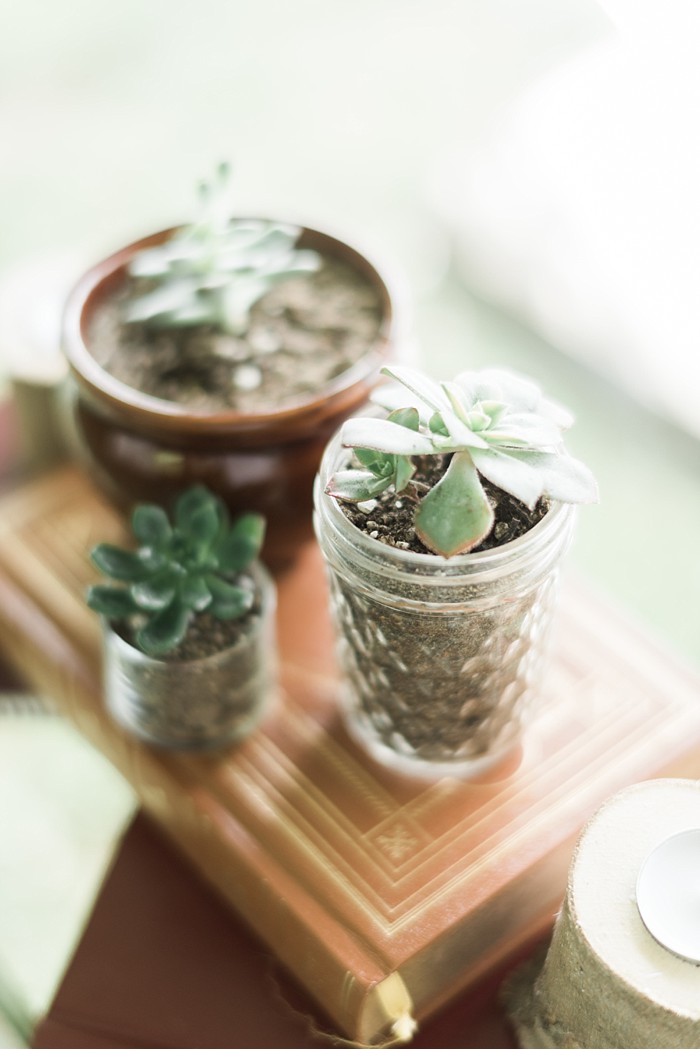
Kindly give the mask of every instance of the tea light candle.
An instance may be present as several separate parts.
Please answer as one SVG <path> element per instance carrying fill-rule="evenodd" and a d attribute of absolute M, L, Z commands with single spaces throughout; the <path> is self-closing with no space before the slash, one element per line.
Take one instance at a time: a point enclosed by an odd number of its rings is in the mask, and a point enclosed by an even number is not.
<path fill-rule="evenodd" d="M 625 789 L 607 801 L 588 824 L 574 853 L 565 900 L 543 965 L 540 958 L 515 976 L 505 998 L 523 1047 L 561 1049 L 569 1045 L 590 1049 L 700 1049 L 700 780 L 665 779 L 647 781 Z"/>
<path fill-rule="evenodd" d="M 637 906 L 645 927 L 658 943 L 674 954 L 700 966 L 700 827 L 667 837 L 648 854 L 640 870 L 636 887 Z"/>

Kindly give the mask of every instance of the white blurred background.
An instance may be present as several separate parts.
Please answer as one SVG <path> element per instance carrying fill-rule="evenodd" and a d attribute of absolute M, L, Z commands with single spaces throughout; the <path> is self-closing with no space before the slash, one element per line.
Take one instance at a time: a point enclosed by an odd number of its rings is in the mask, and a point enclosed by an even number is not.
<path fill-rule="evenodd" d="M 190 217 L 196 183 L 223 157 L 233 161 L 239 211 L 295 218 L 340 230 L 402 274 L 416 342 L 425 365 L 438 376 L 485 363 L 510 365 L 529 372 L 578 414 L 570 445 L 599 475 L 603 502 L 582 512 L 572 562 L 577 571 L 689 660 L 700 661 L 700 559 L 696 550 L 700 509 L 700 355 L 698 160 L 699 30 L 693 0 L 608 0 L 293 0 L 119 0 L 0 0 L 0 379 L 7 396 L 11 377 L 51 382 L 61 373 L 57 334 L 62 297 L 83 266 L 140 235 Z M 133 806 L 132 796 L 105 764 L 56 718 L 0 717 L 0 1008 L 24 1040 L 48 1002 L 112 847 L 113 837 Z M 47 849 L 63 858 L 46 872 Z"/>

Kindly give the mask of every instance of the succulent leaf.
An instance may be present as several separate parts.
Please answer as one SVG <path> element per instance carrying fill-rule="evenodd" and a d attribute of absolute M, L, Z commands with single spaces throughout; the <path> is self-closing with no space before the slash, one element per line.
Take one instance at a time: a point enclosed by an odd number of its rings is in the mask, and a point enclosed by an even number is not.
<path fill-rule="evenodd" d="M 225 620 L 238 618 L 247 612 L 252 606 L 254 598 L 251 591 L 242 587 L 231 584 L 215 576 L 206 577 L 206 583 L 212 595 L 210 610 L 217 618 Z"/>
<path fill-rule="evenodd" d="M 190 542 L 199 555 L 208 550 L 219 531 L 219 519 L 216 504 L 209 502 L 198 507 L 189 517 L 186 524 L 182 529 L 184 537 Z"/>
<path fill-rule="evenodd" d="M 542 448 L 547 447 L 556 447 L 561 441 L 561 431 L 551 419 L 530 413 L 504 413 L 489 433 L 489 439 L 491 443 L 502 445 L 521 446 Z"/>
<path fill-rule="evenodd" d="M 447 432 L 447 440 L 440 441 L 441 433 L 434 430 L 436 445 L 443 451 L 470 448 L 484 448 L 488 447 L 487 441 L 484 435 L 471 428 L 469 421 L 465 422 L 450 409 L 444 409 L 440 414 L 444 428 Z M 468 421 L 471 416 L 467 415 Z"/>
<path fill-rule="evenodd" d="M 243 571 L 256 557 L 263 543 L 265 531 L 265 520 L 262 515 L 250 513 L 239 518 L 232 527 L 216 545 L 215 552 L 219 566 L 222 571 L 231 573 Z"/>
<path fill-rule="evenodd" d="M 395 380 L 412 394 L 414 401 L 416 400 L 431 412 L 440 411 L 446 406 L 447 402 L 440 385 L 419 371 L 408 367 L 396 365 L 386 365 L 381 370 L 381 374 L 386 375 Z M 384 387 L 379 387 L 376 392 L 377 398 L 381 397 Z M 376 403 L 382 403 L 378 399 Z M 404 394 L 404 404 L 406 403 Z"/>
<path fill-rule="evenodd" d="M 537 470 L 529 464 L 494 449 L 483 450 L 474 448 L 471 453 L 475 465 L 481 474 L 497 487 L 518 499 L 532 510 L 543 492 L 544 482 Z"/>
<path fill-rule="evenodd" d="M 467 552 L 477 545 L 489 534 L 494 522 L 494 513 L 479 480 L 478 473 L 469 453 L 463 451 L 453 457 L 444 475 L 421 501 L 414 520 L 416 533 L 427 548 L 433 552 L 448 557 Z"/>
<path fill-rule="evenodd" d="M 174 601 L 149 619 L 147 623 L 136 632 L 136 640 L 139 647 L 147 655 L 158 657 L 177 647 L 186 634 L 190 619 L 190 610 L 182 603 Z"/>
<path fill-rule="evenodd" d="M 508 406 L 502 402 L 486 400 L 479 401 L 481 410 L 488 415 L 491 421 L 491 427 L 495 427 L 504 414 L 508 412 Z"/>
<path fill-rule="evenodd" d="M 99 544 L 92 552 L 92 561 L 106 576 L 128 585 L 122 587 L 92 586 L 88 592 L 88 604 L 110 620 L 125 621 L 135 628 L 135 643 L 147 654 L 158 656 L 179 644 L 194 616 L 207 609 L 215 617 L 231 619 L 244 614 L 254 601 L 251 590 L 242 584 L 242 575 L 259 553 L 265 530 L 264 518 L 258 514 L 243 515 L 232 526 L 225 504 L 203 486 L 194 486 L 182 494 L 176 502 L 173 524 L 158 507 L 147 504 L 137 507 L 132 516 L 132 527 L 136 538 L 143 544 L 135 552 L 108 544 Z"/>
<path fill-rule="evenodd" d="M 449 431 L 440 412 L 435 412 L 430 417 L 428 423 L 429 429 L 433 434 L 442 436 L 449 437 Z"/>
<path fill-rule="evenodd" d="M 420 424 L 420 417 L 416 408 L 409 407 L 407 408 L 401 408 L 391 412 L 388 418 L 389 421 L 405 427 L 414 431 L 418 432 Z"/>
<path fill-rule="evenodd" d="M 335 498 L 348 502 L 364 502 L 374 498 L 392 485 L 393 477 L 378 477 L 369 471 L 355 470 L 350 469 L 336 472 L 326 488 L 326 493 Z"/>
<path fill-rule="evenodd" d="M 576 503 L 589 503 L 598 501 L 599 496 L 597 483 L 590 469 L 579 460 L 567 455 L 533 451 L 516 451 L 511 453 L 511 457 L 525 463 L 537 471 L 543 482 L 543 493 L 550 498 L 563 502 Z"/>
<path fill-rule="evenodd" d="M 394 475 L 394 486 L 397 493 L 402 492 L 407 486 L 416 471 L 416 468 L 409 456 L 397 456 L 396 461 Z"/>
<path fill-rule="evenodd" d="M 180 583 L 178 589 L 179 600 L 187 607 L 196 612 L 200 612 L 206 609 L 211 603 L 211 593 L 204 579 L 201 575 L 195 575 L 191 574 L 184 577 Z"/>
<path fill-rule="evenodd" d="M 182 326 L 183 319 L 187 325 L 203 323 L 207 315 L 206 305 L 197 299 L 197 290 L 195 282 L 189 278 L 181 278 L 162 285 L 136 299 L 131 300 L 124 305 L 124 317 L 127 323 L 149 322 L 156 326 L 170 326 L 177 327 Z"/>
<path fill-rule="evenodd" d="M 202 507 L 216 501 L 212 494 L 201 485 L 196 485 L 189 488 L 178 497 L 175 506 L 175 526 L 178 531 L 185 533 L 189 532 L 191 519 Z"/>
<path fill-rule="evenodd" d="M 148 570 L 147 566 L 137 553 L 123 549 L 111 544 L 103 543 L 94 548 L 91 554 L 91 558 L 96 567 L 106 576 L 121 581 L 134 582 L 146 577 Z"/>
<path fill-rule="evenodd" d="M 142 545 L 160 547 L 168 542 L 172 534 L 172 530 L 166 513 L 161 507 L 151 504 L 143 504 L 136 507 L 132 515 L 132 529 L 135 536 Z"/>
<path fill-rule="evenodd" d="M 485 401 L 494 401 L 506 404 L 511 411 L 531 411 L 536 410 L 542 399 L 539 387 L 530 379 L 509 371 L 493 369 L 484 369 L 478 372 L 461 372 L 454 381 L 465 391 L 466 399 L 473 404 Z"/>
<path fill-rule="evenodd" d="M 90 586 L 87 593 L 87 603 L 89 607 L 109 620 L 119 621 L 127 618 L 138 611 L 138 607 L 134 601 L 129 590 L 124 588 L 114 587 L 107 585 L 98 584 Z"/>
<path fill-rule="evenodd" d="M 171 603 L 175 595 L 178 583 L 178 573 L 172 566 L 168 566 L 149 578 L 130 586 L 131 594 L 137 607 L 145 611 L 158 611 Z"/>
<path fill-rule="evenodd" d="M 469 413 L 463 397 L 462 392 L 458 385 L 453 382 L 441 382 L 441 386 L 454 413 L 461 422 L 467 424 L 469 420 Z"/>
<path fill-rule="evenodd" d="M 429 454 L 434 450 L 431 438 L 390 421 L 389 419 L 377 419 L 365 417 L 359 417 L 347 421 L 343 426 L 341 434 L 342 443 L 347 446 L 360 446 L 377 451 L 398 455 Z"/>
<path fill-rule="evenodd" d="M 397 382 L 386 382 L 375 388 L 369 397 L 372 403 L 382 408 L 388 413 L 405 408 L 410 403 L 417 408 L 422 423 L 426 423 L 432 413 L 431 409 L 415 396 L 407 392 L 405 388 Z"/>
<path fill-rule="evenodd" d="M 391 465 L 391 458 L 385 454 L 369 448 L 363 448 L 357 447 L 355 450 L 355 455 L 359 463 L 372 471 L 378 476 L 382 476 L 389 472 L 385 467 Z"/>

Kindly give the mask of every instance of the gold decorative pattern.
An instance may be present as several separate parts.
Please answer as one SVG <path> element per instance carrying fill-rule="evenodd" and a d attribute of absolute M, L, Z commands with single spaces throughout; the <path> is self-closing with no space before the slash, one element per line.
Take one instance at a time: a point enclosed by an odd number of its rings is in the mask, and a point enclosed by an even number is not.
<path fill-rule="evenodd" d="M 393 820 L 385 827 L 372 835 L 371 839 L 379 849 L 391 862 L 397 868 L 401 867 L 405 861 L 414 858 L 421 845 L 420 839 L 403 820 Z"/>

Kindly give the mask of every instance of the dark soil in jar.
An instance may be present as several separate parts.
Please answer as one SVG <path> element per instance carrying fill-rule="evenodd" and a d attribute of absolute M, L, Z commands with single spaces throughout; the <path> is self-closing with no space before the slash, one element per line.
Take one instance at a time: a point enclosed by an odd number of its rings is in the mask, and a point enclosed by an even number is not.
<path fill-rule="evenodd" d="M 555 577 L 549 577 L 532 589 L 476 600 L 468 582 L 454 597 L 456 606 L 439 610 L 416 608 L 414 600 L 402 600 L 401 583 L 393 581 L 391 595 L 380 596 L 362 585 L 362 567 L 355 566 L 360 586 L 346 576 L 331 573 L 333 604 L 339 635 L 339 659 L 348 684 L 350 718 L 360 737 L 417 763 L 435 762 L 465 765 L 506 751 L 518 738 L 523 717 L 533 691 L 546 640 L 553 602 Z M 412 529 L 415 503 L 391 492 L 362 507 L 340 504 L 348 518 L 374 539 L 402 549 L 429 554 Z M 484 550 L 503 545 L 528 532 L 550 509 L 545 499 L 533 510 L 485 482 L 497 518 L 493 531 L 478 549 Z M 448 464 L 429 457 L 419 464 L 417 478 L 433 485 Z"/>
<path fill-rule="evenodd" d="M 421 553 L 430 553 L 415 533 L 413 521 L 418 502 L 404 491 L 398 495 L 391 489 L 382 493 L 374 500 L 361 504 L 340 503 L 342 510 L 355 526 L 380 542 L 400 549 Z M 482 483 L 494 511 L 495 521 L 491 533 L 471 552 L 476 553 L 501 546 L 523 536 L 544 517 L 549 508 L 548 500 L 541 498 L 532 511 L 519 500 L 497 488 L 482 478 Z M 418 457 L 414 460 L 417 467 L 415 479 L 433 487 L 448 468 L 449 456 Z"/>
<path fill-rule="evenodd" d="M 147 283 L 128 278 L 119 291 L 96 307 L 86 338 L 91 353 L 105 370 L 127 385 L 149 395 L 186 405 L 194 410 L 256 412 L 272 411 L 317 396 L 324 388 L 368 353 L 380 338 L 383 312 L 378 292 L 364 275 L 336 259 L 325 258 L 317 272 L 298 275 L 277 285 L 252 306 L 248 330 L 240 338 L 204 325 L 171 330 L 156 330 L 140 323 L 126 324 L 122 315 L 124 303 L 132 296 L 147 290 Z"/>

